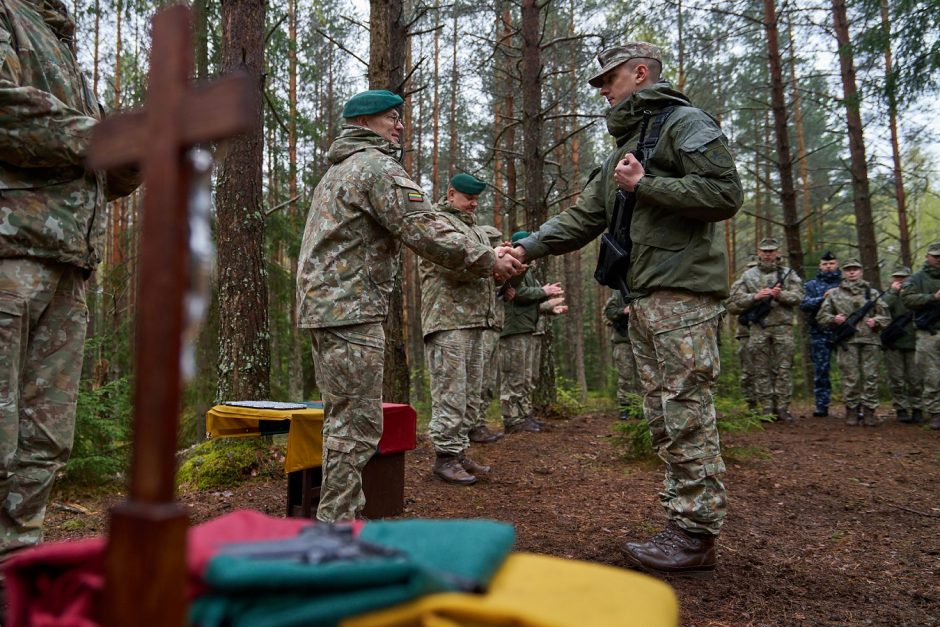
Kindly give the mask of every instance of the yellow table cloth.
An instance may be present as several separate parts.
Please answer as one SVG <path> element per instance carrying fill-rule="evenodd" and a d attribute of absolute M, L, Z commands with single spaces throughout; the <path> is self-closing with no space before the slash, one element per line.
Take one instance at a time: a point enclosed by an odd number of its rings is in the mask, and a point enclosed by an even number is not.
<path fill-rule="evenodd" d="M 678 599 L 669 585 L 655 578 L 632 571 L 592 563 L 524 553 L 512 553 L 495 576 L 486 594 L 445 593 L 426 596 L 411 602 L 344 620 L 341 627 L 676 627 L 679 623 Z"/>
<path fill-rule="evenodd" d="M 257 437 L 262 432 L 258 421 L 290 421 L 285 468 L 286 473 L 317 467 L 322 464 L 322 436 L 323 408 L 280 410 L 216 405 L 207 412 L 206 419 L 207 437 Z"/>

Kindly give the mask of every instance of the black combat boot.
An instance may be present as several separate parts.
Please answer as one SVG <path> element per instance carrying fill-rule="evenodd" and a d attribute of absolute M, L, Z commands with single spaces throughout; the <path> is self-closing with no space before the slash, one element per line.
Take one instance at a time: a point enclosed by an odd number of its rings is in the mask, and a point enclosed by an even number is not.
<path fill-rule="evenodd" d="M 911 417 L 911 423 L 916 424 L 921 424 L 923 421 L 923 414 L 921 409 L 916 408 L 912 410 Z"/>
<path fill-rule="evenodd" d="M 902 423 L 912 423 L 913 419 L 906 409 L 902 408 L 896 410 L 896 416 L 898 421 Z"/>
<path fill-rule="evenodd" d="M 478 443 L 490 443 L 498 441 L 503 437 L 503 433 L 497 433 L 492 431 L 485 425 L 473 428 L 468 432 L 468 437 L 471 442 Z"/>
<path fill-rule="evenodd" d="M 629 408 L 622 408 L 619 414 L 618 419 L 622 421 L 626 421 L 631 419 L 631 414 Z"/>
<path fill-rule="evenodd" d="M 457 485 L 471 485 L 477 482 L 477 478 L 473 475 L 468 473 L 461 464 L 457 455 L 438 454 L 433 469 L 433 474 L 445 482 Z"/>
<path fill-rule="evenodd" d="M 786 424 L 792 424 L 794 421 L 794 419 L 788 408 L 786 407 L 778 409 L 777 415 L 778 419 Z"/>
<path fill-rule="evenodd" d="M 859 408 L 855 406 L 846 405 L 845 410 L 845 414 L 846 424 L 850 426 L 857 426 L 861 424 L 859 413 Z"/>
<path fill-rule="evenodd" d="M 813 413 L 813 417 L 828 417 L 829 414 L 827 406 L 817 406 Z"/>
<path fill-rule="evenodd" d="M 632 542 L 624 544 L 621 550 L 630 566 L 662 573 L 699 573 L 713 571 L 716 565 L 715 536 L 708 534 L 694 534 L 683 529 L 670 520 L 664 530 L 645 542 Z"/>
<path fill-rule="evenodd" d="M 876 415 L 876 409 L 869 407 L 862 407 L 862 412 L 863 416 L 864 426 L 869 427 L 874 427 L 878 426 L 879 422 Z"/>
<path fill-rule="evenodd" d="M 940 413 L 932 415 L 930 425 L 929 425 L 931 430 L 940 430 Z"/>
<path fill-rule="evenodd" d="M 477 462 L 466 455 L 466 450 L 458 456 L 458 458 L 463 469 L 472 475 L 486 475 L 490 473 L 492 467 Z"/>
<path fill-rule="evenodd" d="M 525 432 L 539 432 L 542 430 L 538 424 L 530 418 L 526 417 L 521 421 L 512 425 L 508 425 L 503 429 L 506 434 L 522 433 Z"/>

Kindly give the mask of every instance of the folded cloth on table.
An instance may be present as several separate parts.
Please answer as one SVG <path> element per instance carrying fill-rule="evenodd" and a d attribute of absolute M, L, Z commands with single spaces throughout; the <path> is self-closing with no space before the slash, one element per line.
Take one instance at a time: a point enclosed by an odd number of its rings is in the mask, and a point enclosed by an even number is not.
<path fill-rule="evenodd" d="M 361 561 L 308 564 L 287 560 L 263 560 L 221 555 L 212 559 L 205 573 L 205 580 L 211 590 L 192 605 L 189 622 L 200 627 L 282 627 L 298 625 L 336 625 L 342 618 L 405 602 L 426 594 L 451 590 L 484 589 L 511 549 L 515 533 L 511 525 L 483 520 L 414 520 L 367 522 L 358 537 L 370 543 L 401 551 L 404 557 L 382 557 Z"/>

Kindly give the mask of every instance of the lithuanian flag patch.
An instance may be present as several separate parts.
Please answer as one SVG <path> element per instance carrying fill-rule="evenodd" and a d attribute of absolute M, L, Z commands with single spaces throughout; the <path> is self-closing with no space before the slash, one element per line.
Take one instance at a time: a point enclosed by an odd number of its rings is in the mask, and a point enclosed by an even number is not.
<path fill-rule="evenodd" d="M 424 198 L 422 193 L 414 191 L 407 192 L 407 199 L 411 202 L 423 202 Z"/>

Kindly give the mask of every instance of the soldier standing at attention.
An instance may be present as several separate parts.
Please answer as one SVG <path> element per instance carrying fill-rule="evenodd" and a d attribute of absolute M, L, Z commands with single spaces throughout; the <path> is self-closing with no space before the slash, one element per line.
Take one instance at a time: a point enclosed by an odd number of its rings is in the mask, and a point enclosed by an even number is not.
<path fill-rule="evenodd" d="M 844 277 L 839 287 L 829 292 L 825 297 L 817 315 L 817 320 L 820 325 L 834 329 L 868 301 L 878 298 L 866 317 L 858 322 L 853 335 L 836 348 L 842 381 L 846 423 L 851 426 L 862 424 L 873 427 L 878 424 L 875 412 L 878 405 L 878 374 L 880 341 L 878 332 L 890 322 L 887 310 L 877 293 L 861 278 L 863 267 L 857 259 L 849 259 L 842 266 Z"/>
<path fill-rule="evenodd" d="M 356 518 L 365 506 L 360 472 L 374 453 L 382 433 L 382 396 L 384 337 L 382 323 L 388 314 L 389 296 L 399 270 L 399 254 L 401 243 L 445 268 L 504 279 L 522 267 L 506 263 L 508 258 L 437 219 L 422 190 L 411 180 L 399 162 L 403 126 L 400 115 L 401 97 L 385 90 L 371 90 L 354 95 L 343 108 L 344 127 L 327 154 L 331 165 L 315 188 L 301 246 L 297 285 L 299 327 L 311 329 L 313 356 L 324 405 L 322 484 L 317 519 L 327 522 Z"/>
<path fill-rule="evenodd" d="M 617 376 L 617 399 L 620 411 L 618 418 L 622 420 L 630 419 L 628 394 L 637 392 L 636 375 L 636 364 L 629 338 L 629 322 L 630 308 L 619 291 L 615 291 L 608 300 L 605 306 L 604 313 L 611 325 L 612 330 L 611 335 L 612 357 Z"/>
<path fill-rule="evenodd" d="M 883 332 L 881 337 L 885 360 L 886 371 L 898 422 L 919 424 L 923 420 L 921 408 L 921 374 L 915 363 L 916 336 L 911 313 L 901 300 L 900 291 L 903 283 L 911 274 L 911 269 L 900 265 L 893 271 L 890 285 L 883 296 L 892 320 L 889 328 L 896 327 L 897 331 L 891 339 Z"/>
<path fill-rule="evenodd" d="M 940 305 L 940 241 L 928 245 L 925 266 L 909 278 L 901 288 L 901 297 L 904 305 L 915 313 L 916 339 L 916 348 L 915 363 L 917 370 L 921 373 L 923 390 L 921 408 L 931 417 L 930 428 L 934 430 L 940 430 L 940 317 L 936 314 Z"/>
<path fill-rule="evenodd" d="M 450 270 L 422 258 L 419 262 L 422 290 L 421 317 L 426 359 L 430 375 L 432 410 L 428 433 L 436 454 L 433 474 L 446 482 L 461 485 L 470 485 L 476 482 L 478 476 L 488 474 L 491 467 L 476 462 L 468 456 L 469 432 L 480 411 L 483 378 L 484 330 L 494 325 L 497 318 L 495 295 L 496 289 L 492 279 L 463 271 Z M 438 220 L 449 225 L 469 239 L 488 246 L 489 238 L 475 227 L 474 217 L 479 195 L 485 190 L 485 183 L 464 172 L 452 177 L 445 196 L 435 206 Z"/>
<path fill-rule="evenodd" d="M 105 173 L 85 170 L 84 161 L 92 130 L 101 115 L 99 105 L 77 66 L 74 55 L 74 22 L 60 0 L 0 0 L 0 561 L 42 540 L 44 515 L 55 476 L 69 458 L 73 443 L 76 409 L 88 318 L 85 282 L 98 263 L 106 201 L 131 193 L 139 183 L 136 168 L 129 167 Z"/>
<path fill-rule="evenodd" d="M 816 317 L 825 295 L 831 290 L 837 288 L 843 279 L 837 258 L 827 250 L 820 258 L 819 269 L 815 278 L 806 282 L 804 296 L 799 308 L 806 314 L 809 328 L 811 354 L 814 370 L 814 394 L 815 402 L 814 417 L 827 417 L 831 398 L 830 366 L 831 362 L 831 350 L 829 343 L 832 339 L 832 334 L 829 329 L 818 324 Z"/>
<path fill-rule="evenodd" d="M 803 287 L 799 276 L 781 264 L 778 256 L 779 242 L 773 238 L 764 238 L 758 245 L 758 265 L 745 271 L 738 283 L 738 288 L 729 299 L 729 312 L 741 313 L 750 309 L 766 299 L 770 299 L 771 310 L 763 320 L 749 325 L 748 349 L 755 380 L 755 394 L 763 412 L 786 422 L 792 422 L 793 418 L 789 411 L 792 392 L 791 374 L 795 349 L 793 330 L 796 309 L 803 297 Z"/>
<path fill-rule="evenodd" d="M 608 102 L 607 128 L 617 144 L 601 168 L 596 169 L 574 206 L 550 219 L 539 231 L 518 241 L 514 252 L 520 260 L 533 260 L 549 254 L 561 255 L 585 246 L 609 228 L 618 188 L 635 197 L 629 232 L 632 240 L 631 263 L 625 280 L 636 298 L 631 301 L 630 338 L 644 392 L 644 411 L 653 444 L 667 471 L 660 499 L 669 518 L 664 530 L 647 541 L 626 543 L 621 550 L 631 566 L 662 572 L 710 571 L 716 564 L 715 541 L 726 513 L 726 491 L 721 479 L 724 471 L 711 389 L 719 373 L 717 328 L 728 283 L 724 245 L 717 231 L 717 223 L 732 217 L 742 205 L 743 191 L 727 142 L 716 121 L 661 78 L 661 50 L 650 43 L 636 42 L 602 51 L 597 57 L 601 68 L 589 81 Z M 632 153 L 645 126 L 647 130 L 645 156 L 639 161 Z"/>

